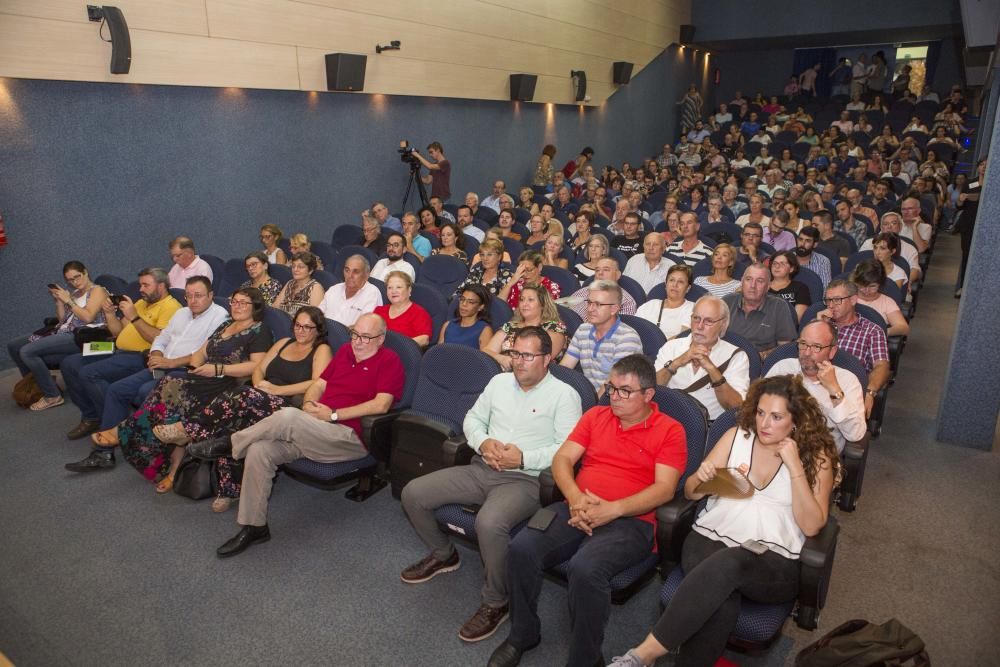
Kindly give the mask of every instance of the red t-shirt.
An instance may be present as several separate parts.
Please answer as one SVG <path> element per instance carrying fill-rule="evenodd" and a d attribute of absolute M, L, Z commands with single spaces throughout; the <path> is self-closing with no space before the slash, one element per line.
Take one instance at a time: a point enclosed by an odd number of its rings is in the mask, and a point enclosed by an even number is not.
<path fill-rule="evenodd" d="M 421 335 L 431 336 L 433 329 L 432 319 L 426 310 L 416 303 L 412 303 L 410 307 L 396 318 L 390 318 L 389 312 L 390 304 L 386 304 L 375 308 L 374 313 L 382 317 L 387 322 L 387 328 L 408 337 L 412 338 Z"/>
<path fill-rule="evenodd" d="M 683 474 L 687 460 L 686 435 L 680 423 L 659 411 L 656 403 L 649 403 L 652 411 L 648 418 L 626 430 L 622 430 L 620 421 L 609 406 L 598 406 L 586 412 L 568 438 L 586 448 L 575 482 L 582 491 L 589 490 L 605 500 L 613 501 L 634 495 L 653 484 L 655 480 L 655 464 L 660 463 L 675 468 Z M 655 510 L 635 518 L 655 524 Z"/>
<path fill-rule="evenodd" d="M 350 343 L 342 345 L 320 377 L 327 382 L 326 388 L 319 402 L 334 410 L 357 405 L 373 399 L 380 393 L 391 393 L 395 402 L 401 401 L 405 378 L 403 366 L 396 353 L 385 347 L 380 348 L 376 354 L 361 362 L 357 362 Z M 352 429 L 362 438 L 360 418 L 343 420 L 338 422 Z"/>

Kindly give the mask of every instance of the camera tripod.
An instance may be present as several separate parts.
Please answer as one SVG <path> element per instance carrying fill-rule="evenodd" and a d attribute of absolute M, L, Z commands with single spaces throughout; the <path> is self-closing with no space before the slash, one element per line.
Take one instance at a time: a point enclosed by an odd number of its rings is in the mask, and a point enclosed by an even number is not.
<path fill-rule="evenodd" d="M 421 180 L 419 175 L 420 165 L 414 158 L 413 161 L 409 163 L 410 171 L 401 206 L 398 210 L 402 213 L 407 210 L 407 204 L 415 184 L 422 207 L 429 207 L 429 199 L 424 184 Z"/>

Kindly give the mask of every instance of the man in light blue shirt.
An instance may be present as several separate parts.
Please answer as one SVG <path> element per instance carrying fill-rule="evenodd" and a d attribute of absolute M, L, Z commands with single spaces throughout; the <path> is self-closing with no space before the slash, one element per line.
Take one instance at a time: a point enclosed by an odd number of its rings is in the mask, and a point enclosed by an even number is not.
<path fill-rule="evenodd" d="M 406 251 L 418 256 L 421 261 L 431 254 L 432 247 L 430 241 L 422 236 L 420 233 L 421 226 L 416 215 L 411 212 L 407 212 L 402 217 L 403 234 L 407 244 Z"/>
<path fill-rule="evenodd" d="M 372 204 L 370 211 L 380 225 L 383 231 L 387 230 L 391 231 L 402 232 L 402 226 L 399 219 L 391 215 L 384 203 L 376 201 Z M 368 213 L 367 211 L 362 214 L 364 220 Z"/>
<path fill-rule="evenodd" d="M 228 317 L 226 309 L 214 303 L 211 282 L 205 276 L 194 276 L 187 279 L 185 289 L 186 307 L 179 309 L 152 343 L 146 369 L 110 384 L 106 390 L 100 430 L 113 428 L 128 416 L 133 399 L 142 400 L 153 388 L 157 380 L 166 372 L 176 369 L 182 370 L 189 362 L 191 354 L 200 348 L 208 338 Z"/>
<path fill-rule="evenodd" d="M 402 491 L 402 505 L 420 538 L 432 550 L 430 554 L 401 573 L 402 581 L 413 584 L 425 582 L 438 574 L 457 570 L 461 563 L 450 539 L 439 530 L 433 511 L 444 504 L 480 505 L 475 524 L 485 575 L 480 607 L 458 632 L 463 641 L 476 642 L 491 636 L 508 615 L 506 561 L 511 529 L 534 514 L 540 507 L 538 474 L 546 468 L 581 416 L 580 394 L 547 371 L 552 358 L 552 339 L 541 327 L 529 326 L 520 329 L 510 351 L 512 374 L 503 373 L 493 377 L 464 420 L 463 429 L 470 447 L 479 453 L 468 466 L 450 467 L 412 480 Z"/>

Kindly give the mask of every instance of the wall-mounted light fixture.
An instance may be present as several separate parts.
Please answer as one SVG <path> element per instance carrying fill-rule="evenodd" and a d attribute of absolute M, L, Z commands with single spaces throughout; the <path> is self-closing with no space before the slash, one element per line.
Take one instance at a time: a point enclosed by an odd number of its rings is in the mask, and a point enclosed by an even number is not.
<path fill-rule="evenodd" d="M 110 68 L 111 74 L 128 74 L 130 70 L 131 58 L 131 48 L 129 30 L 122 11 L 118 7 L 110 6 L 102 6 L 87 5 L 88 21 L 101 23 L 99 33 L 100 39 L 112 43 L 112 50 Z M 103 29 L 106 23 L 110 33 L 110 39 L 103 39 Z"/>

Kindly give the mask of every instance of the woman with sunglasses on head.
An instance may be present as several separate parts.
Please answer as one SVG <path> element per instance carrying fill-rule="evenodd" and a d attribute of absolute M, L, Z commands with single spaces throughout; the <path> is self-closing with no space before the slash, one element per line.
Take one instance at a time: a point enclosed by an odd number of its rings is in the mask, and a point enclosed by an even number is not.
<path fill-rule="evenodd" d="M 267 255 L 261 251 L 255 251 L 246 256 L 244 263 L 249 279 L 242 284 L 239 288 L 255 288 L 259 290 L 268 305 L 272 305 L 282 289 L 282 284 L 269 275 L 269 263 Z"/>
<path fill-rule="evenodd" d="M 477 349 L 483 349 L 489 342 L 493 335 L 493 330 L 489 322 L 491 295 L 482 285 L 471 284 L 465 287 L 457 297 L 456 316 L 443 324 L 437 343 L 448 343 L 465 345 Z"/>
<path fill-rule="evenodd" d="M 511 359 L 504 353 L 512 347 L 516 332 L 524 326 L 540 326 L 548 332 L 552 340 L 553 361 L 558 362 L 563 356 L 567 341 L 565 324 L 560 320 L 558 308 L 546 289 L 539 285 L 528 285 L 522 291 L 517 309 L 514 312 L 512 319 L 495 332 L 487 345 L 483 350 L 497 361 L 505 371 L 511 370 Z"/>
<path fill-rule="evenodd" d="M 332 351 L 327 341 L 328 330 L 324 314 L 318 307 L 306 306 L 299 310 L 294 319 L 291 336 L 276 341 L 252 372 L 251 383 L 224 390 L 198 409 L 194 405 L 176 422 L 152 427 L 153 434 L 163 443 L 180 447 L 188 444 L 231 434 L 253 425 L 285 406 L 301 407 L 304 393 L 332 361 Z M 223 457 L 216 460 L 217 496 L 212 505 L 213 512 L 225 512 L 240 496 L 240 483 L 233 458 Z"/>
<path fill-rule="evenodd" d="M 31 405 L 30 409 L 35 412 L 62 405 L 64 401 L 48 367 L 48 363 L 56 363 L 64 357 L 81 352 L 74 339 L 74 330 L 84 327 L 102 325 L 105 320 L 102 306 L 109 296 L 104 288 L 93 283 L 85 266 L 80 261 L 69 261 L 63 267 L 63 275 L 69 290 L 53 283 L 49 285 L 48 292 L 54 303 L 57 323 L 54 327 L 14 339 L 8 343 L 8 352 L 23 377 L 30 373 L 44 395 Z"/>
<path fill-rule="evenodd" d="M 231 317 L 221 324 L 202 346 L 191 355 L 189 370 L 185 377 L 163 377 L 138 410 L 118 425 L 91 435 L 96 447 L 105 449 L 119 446 L 123 457 L 145 477 L 156 484 L 157 494 L 171 491 L 175 474 L 183 455 L 182 447 L 173 448 L 156 437 L 153 430 L 158 425 L 181 421 L 184 415 L 195 414 L 222 392 L 232 389 L 251 376 L 256 366 L 262 361 L 273 342 L 271 330 L 262 320 L 266 305 L 260 292 L 252 287 L 235 290 L 230 299 Z"/>
<path fill-rule="evenodd" d="M 274 264 L 286 264 L 288 260 L 284 251 L 278 245 L 283 237 L 283 232 L 276 224 L 266 224 L 260 229 L 259 239 L 263 246 L 268 262 Z"/>
<path fill-rule="evenodd" d="M 784 375 L 754 381 L 738 414 L 737 425 L 723 435 L 684 485 L 684 496 L 692 500 L 709 499 L 683 544 L 682 563 L 684 579 L 649 636 L 639 645 L 610 664 L 620 667 L 646 667 L 668 653 L 675 654 L 677 667 L 712 666 L 722 654 L 739 617 L 742 597 L 766 604 L 789 602 L 798 596 L 800 566 L 798 560 L 806 537 L 817 535 L 827 523 L 831 493 L 841 477 L 840 460 L 823 412 L 797 376 Z M 698 489 L 724 472 L 740 480 L 752 494 L 747 497 L 720 497 Z"/>

